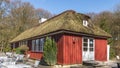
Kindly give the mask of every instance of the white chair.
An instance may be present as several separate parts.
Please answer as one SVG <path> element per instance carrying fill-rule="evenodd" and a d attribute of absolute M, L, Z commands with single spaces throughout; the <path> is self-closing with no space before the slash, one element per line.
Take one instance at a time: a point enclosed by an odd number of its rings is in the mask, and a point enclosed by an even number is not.
<path fill-rule="evenodd" d="M 6 55 L 9 57 L 13 56 L 12 55 L 12 53 L 10 52 L 6 52 Z"/>
<path fill-rule="evenodd" d="M 13 62 L 12 63 L 12 64 L 16 64 L 19 59 L 19 57 L 16 57 L 15 61 Z"/>
<path fill-rule="evenodd" d="M 23 60 L 24 56 L 25 55 L 19 55 L 19 60 Z"/>
<path fill-rule="evenodd" d="M 116 59 L 119 60 L 120 60 L 120 58 L 117 54 Z"/>
<path fill-rule="evenodd" d="M 37 68 L 40 62 L 39 60 L 36 60 L 34 65 L 32 66 L 36 68 Z"/>

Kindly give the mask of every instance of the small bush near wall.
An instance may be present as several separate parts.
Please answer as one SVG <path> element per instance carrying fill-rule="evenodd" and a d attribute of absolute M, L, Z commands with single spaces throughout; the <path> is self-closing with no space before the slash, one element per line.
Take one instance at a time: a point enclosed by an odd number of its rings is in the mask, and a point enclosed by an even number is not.
<path fill-rule="evenodd" d="M 26 46 L 28 45 L 22 45 L 17 48 L 16 49 L 16 53 L 19 54 L 24 54 L 28 49 L 29 51 L 29 47 Z"/>
<path fill-rule="evenodd" d="M 55 41 L 50 38 L 47 37 L 44 45 L 43 53 L 43 57 L 45 61 L 48 65 L 55 65 L 57 61 L 57 46 L 55 42 Z"/>
<path fill-rule="evenodd" d="M 16 54 L 21 54 L 21 52 L 19 48 L 16 48 L 15 50 Z"/>

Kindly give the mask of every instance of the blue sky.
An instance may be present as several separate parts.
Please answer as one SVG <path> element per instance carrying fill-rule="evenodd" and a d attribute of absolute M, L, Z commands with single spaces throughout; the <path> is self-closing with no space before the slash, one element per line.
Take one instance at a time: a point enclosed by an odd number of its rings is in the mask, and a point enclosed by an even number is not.
<path fill-rule="evenodd" d="M 120 4 L 120 0 L 22 0 L 25 1 L 29 2 L 36 8 L 42 8 L 49 11 L 50 12 L 54 14 L 58 14 L 66 10 L 70 10 L 71 9 L 76 11 L 80 13 L 86 13 L 93 12 L 98 13 L 106 10 L 113 11 L 116 5 Z"/>

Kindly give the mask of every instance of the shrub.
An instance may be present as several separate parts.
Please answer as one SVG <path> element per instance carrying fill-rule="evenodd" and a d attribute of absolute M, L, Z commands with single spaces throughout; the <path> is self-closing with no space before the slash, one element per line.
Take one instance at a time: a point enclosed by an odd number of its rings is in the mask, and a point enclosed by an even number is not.
<path fill-rule="evenodd" d="M 29 50 L 29 47 L 26 45 L 21 45 L 19 48 L 20 50 L 25 51 Z"/>
<path fill-rule="evenodd" d="M 19 54 L 24 54 L 25 51 L 29 50 L 29 47 L 26 45 L 22 45 L 17 48 L 16 49 L 16 53 Z"/>
<path fill-rule="evenodd" d="M 47 37 L 45 42 L 43 52 L 44 52 L 43 57 L 45 61 L 48 65 L 55 65 L 57 61 L 57 46 L 55 42 L 55 41 L 50 38 Z"/>
<path fill-rule="evenodd" d="M 22 54 L 19 48 L 17 48 L 15 49 L 16 53 L 17 54 Z"/>

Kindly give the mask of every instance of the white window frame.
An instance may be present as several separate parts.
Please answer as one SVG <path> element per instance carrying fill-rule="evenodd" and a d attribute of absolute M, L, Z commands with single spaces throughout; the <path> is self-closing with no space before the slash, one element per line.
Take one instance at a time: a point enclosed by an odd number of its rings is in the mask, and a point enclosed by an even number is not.
<path fill-rule="evenodd" d="M 82 45 L 83 47 L 82 48 L 84 52 L 84 39 L 87 39 L 88 42 L 87 43 L 88 48 L 87 46 L 88 50 L 89 52 L 90 50 L 90 39 L 94 40 L 93 41 L 93 52 L 95 48 L 95 39 L 90 37 L 83 37 L 82 41 Z"/>
<path fill-rule="evenodd" d="M 43 52 L 44 39 L 45 38 L 42 38 L 38 39 L 32 40 L 32 51 L 37 52 Z"/>
<path fill-rule="evenodd" d="M 83 26 L 88 26 L 88 21 L 87 20 L 83 20 Z"/>
<path fill-rule="evenodd" d="M 81 60 L 85 61 L 88 60 L 95 60 L 95 38 L 87 37 L 82 37 L 82 55 L 83 59 Z M 84 39 L 87 39 L 88 43 L 87 41 L 88 44 L 87 45 L 87 51 L 84 51 Z M 90 51 L 90 39 L 94 40 L 93 41 L 93 48 L 92 46 L 93 50 L 94 51 Z M 93 58 L 91 59 L 91 56 L 93 56 Z"/>

